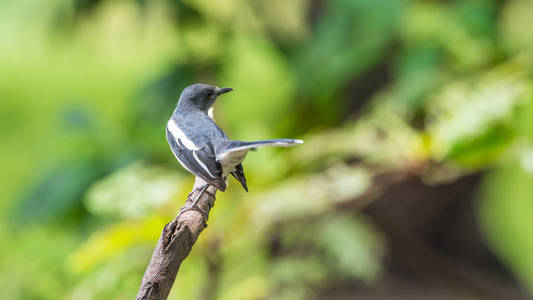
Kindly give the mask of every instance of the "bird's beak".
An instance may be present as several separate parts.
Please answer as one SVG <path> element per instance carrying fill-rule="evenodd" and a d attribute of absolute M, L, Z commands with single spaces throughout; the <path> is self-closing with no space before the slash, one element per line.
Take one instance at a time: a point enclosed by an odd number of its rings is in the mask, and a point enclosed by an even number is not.
<path fill-rule="evenodd" d="M 216 94 L 219 95 L 232 91 L 233 89 L 228 87 L 218 88 L 217 86 L 216 90 Z"/>

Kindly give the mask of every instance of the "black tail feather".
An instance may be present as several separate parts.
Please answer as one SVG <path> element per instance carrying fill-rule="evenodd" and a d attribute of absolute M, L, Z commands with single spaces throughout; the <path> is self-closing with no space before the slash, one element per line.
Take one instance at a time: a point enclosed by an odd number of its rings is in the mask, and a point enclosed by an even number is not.
<path fill-rule="evenodd" d="M 245 175 L 242 165 L 242 164 L 240 164 L 236 166 L 235 171 L 231 172 L 231 175 L 237 179 L 241 184 L 247 193 L 248 191 Z"/>

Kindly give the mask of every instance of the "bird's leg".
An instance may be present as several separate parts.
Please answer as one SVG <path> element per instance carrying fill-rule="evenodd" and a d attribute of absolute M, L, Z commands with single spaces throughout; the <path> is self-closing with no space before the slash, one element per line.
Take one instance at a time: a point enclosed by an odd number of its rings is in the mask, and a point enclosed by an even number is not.
<path fill-rule="evenodd" d="M 206 183 L 200 190 L 200 191 L 196 198 L 193 202 L 192 205 L 193 207 L 197 207 L 200 208 L 197 205 L 199 200 L 208 187 L 210 185 Z M 203 212 L 203 209 L 202 210 Z M 205 214 L 205 211 L 204 212 Z"/>
<path fill-rule="evenodd" d="M 204 192 L 206 192 L 206 191 L 209 186 L 209 184 L 205 183 L 202 188 L 199 189 L 200 191 L 196 197 L 193 201 L 192 204 L 185 206 L 181 208 L 179 213 L 178 216 L 187 211 L 191 210 L 195 210 L 201 213 L 204 219 L 204 223 L 207 221 L 208 217 L 208 213 L 203 209 L 198 206 L 198 203 L 200 199 Z M 189 194 L 189 195 L 193 193 L 194 191 Z"/>
<path fill-rule="evenodd" d="M 192 191 L 187 195 L 189 196 L 194 193 L 194 191 L 199 191 L 203 190 L 203 193 L 206 193 L 210 195 L 214 198 L 216 198 L 215 194 L 214 194 L 207 189 L 204 189 L 204 186 L 197 188 L 193 188 L 193 191 Z"/>

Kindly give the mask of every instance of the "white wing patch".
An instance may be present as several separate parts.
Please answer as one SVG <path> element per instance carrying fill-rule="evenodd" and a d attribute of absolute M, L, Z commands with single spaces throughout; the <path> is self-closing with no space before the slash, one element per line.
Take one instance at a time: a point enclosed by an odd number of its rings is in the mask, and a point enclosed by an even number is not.
<path fill-rule="evenodd" d="M 170 132 L 174 137 L 177 141 L 179 139 L 183 144 L 187 148 L 192 151 L 200 149 L 184 134 L 184 133 L 178 126 L 173 119 L 170 119 L 167 125 L 168 128 Z"/>
<path fill-rule="evenodd" d="M 210 171 L 207 167 L 198 157 L 195 151 L 193 151 L 193 155 L 195 159 L 198 163 L 212 178 L 216 178 Z"/>

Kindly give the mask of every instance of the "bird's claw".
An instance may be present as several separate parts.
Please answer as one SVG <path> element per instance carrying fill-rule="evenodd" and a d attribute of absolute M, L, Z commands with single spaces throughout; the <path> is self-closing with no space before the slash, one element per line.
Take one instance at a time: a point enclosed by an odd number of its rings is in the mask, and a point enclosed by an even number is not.
<path fill-rule="evenodd" d="M 192 203 L 181 208 L 178 217 L 183 213 L 187 211 L 194 210 L 198 212 L 202 215 L 204 228 L 207 227 L 207 221 L 209 216 L 207 212 L 205 210 L 198 206 L 198 203 L 203 193 L 206 192 L 212 195 L 212 193 L 208 192 L 207 189 L 208 185 L 203 186 L 205 187 L 200 188 L 196 188 L 188 194 L 187 198 L 191 200 L 191 195 L 196 191 L 200 190 L 200 193 Z M 209 207 L 209 211 L 211 208 L 211 203 L 208 202 Z"/>

